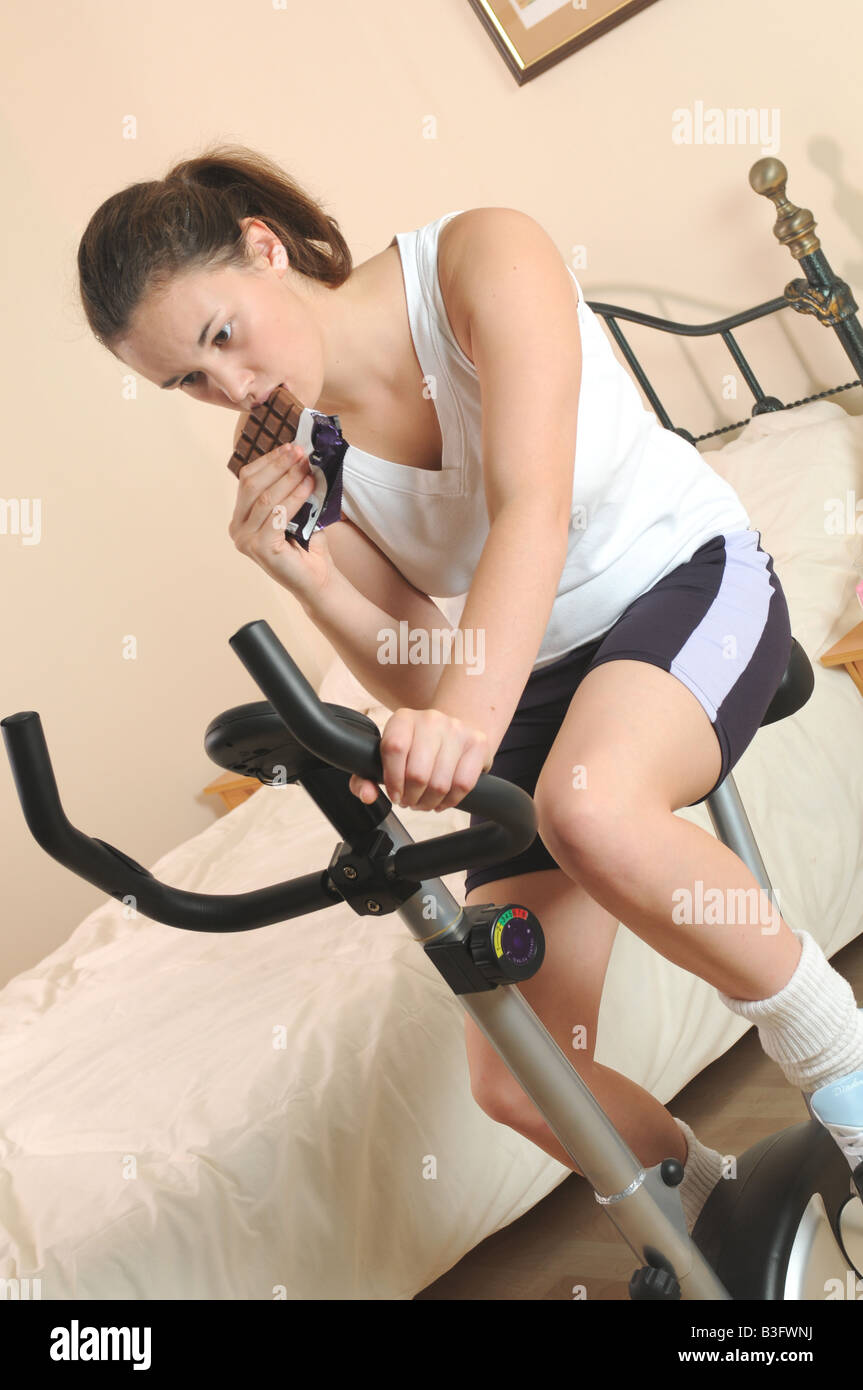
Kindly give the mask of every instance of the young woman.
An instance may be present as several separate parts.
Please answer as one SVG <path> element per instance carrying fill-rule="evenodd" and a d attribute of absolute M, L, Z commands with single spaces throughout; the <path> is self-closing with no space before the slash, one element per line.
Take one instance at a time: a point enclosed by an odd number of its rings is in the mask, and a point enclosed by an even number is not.
<path fill-rule="evenodd" d="M 719 890 L 729 904 L 759 884 L 731 849 L 673 812 L 702 802 L 731 770 L 753 737 L 784 672 L 792 644 L 787 604 L 772 562 L 735 493 L 690 446 L 649 413 L 549 237 L 528 215 L 500 207 L 448 213 L 355 266 L 337 223 L 278 167 L 253 151 L 231 145 L 179 163 L 163 181 L 136 184 L 110 197 L 92 216 L 78 251 L 81 297 L 92 332 L 117 358 L 157 386 L 242 414 L 282 383 L 304 404 L 339 417 L 346 441 L 342 520 L 314 535 L 307 553 L 283 529 L 313 489 L 307 459 L 294 448 L 276 450 L 242 468 L 229 533 L 236 547 L 292 592 L 364 685 L 392 710 L 380 744 L 386 792 L 395 804 L 435 810 L 459 804 L 485 769 L 515 782 L 535 797 L 539 833 L 531 848 L 508 862 L 467 873 L 466 902 L 517 900 L 539 915 L 548 945 L 544 969 L 521 990 L 645 1167 L 673 1155 L 686 1163 L 681 1195 L 690 1230 L 720 1174 L 721 1159 L 644 1089 L 593 1059 L 600 999 L 618 920 L 668 959 L 714 986 L 728 1008 L 757 1024 L 762 1045 L 836 1139 L 863 1184 L 863 1010 L 810 934 L 774 917 L 751 924 L 679 922 L 679 891 Z M 472 1021 L 464 1020 L 473 1095 L 484 1110 L 579 1171 Z M 390 665 L 377 660 L 381 627 L 449 628 L 430 596 L 466 595 L 460 628 L 484 641 L 482 670 L 456 662 Z M 378 789 L 352 777 L 351 791 L 370 800 Z M 575 1029 L 588 1045 L 574 1051 Z"/>

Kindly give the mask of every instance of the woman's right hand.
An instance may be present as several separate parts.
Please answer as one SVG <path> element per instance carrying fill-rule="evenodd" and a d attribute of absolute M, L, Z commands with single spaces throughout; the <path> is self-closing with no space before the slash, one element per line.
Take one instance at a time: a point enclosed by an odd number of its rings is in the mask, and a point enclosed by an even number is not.
<path fill-rule="evenodd" d="M 307 453 L 293 442 L 277 447 L 240 468 L 237 498 L 228 533 L 239 551 L 255 561 L 272 577 L 296 595 L 303 604 L 312 600 L 329 584 L 334 568 L 324 530 L 313 531 L 307 552 L 296 540 L 285 536 L 285 525 L 311 496 L 315 486 Z"/>

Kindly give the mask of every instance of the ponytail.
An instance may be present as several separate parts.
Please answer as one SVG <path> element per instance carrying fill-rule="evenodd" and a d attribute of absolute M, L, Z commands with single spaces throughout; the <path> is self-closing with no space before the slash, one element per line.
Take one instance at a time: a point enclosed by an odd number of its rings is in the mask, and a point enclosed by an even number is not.
<path fill-rule="evenodd" d="M 96 338 L 110 350 L 131 332 L 133 316 L 144 298 L 165 288 L 176 275 L 195 270 L 250 266 L 254 257 L 239 222 L 250 217 L 263 221 L 284 245 L 293 270 L 337 288 L 352 272 L 352 256 L 336 221 L 272 160 L 242 145 L 212 146 L 198 156 L 175 164 L 163 180 L 133 184 L 111 196 L 93 213 L 78 247 L 79 292 L 87 321 Z"/>

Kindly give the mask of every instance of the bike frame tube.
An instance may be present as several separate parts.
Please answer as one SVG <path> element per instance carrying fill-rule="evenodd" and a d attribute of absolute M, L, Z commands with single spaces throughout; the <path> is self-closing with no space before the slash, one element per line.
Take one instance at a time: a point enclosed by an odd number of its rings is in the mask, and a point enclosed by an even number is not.
<path fill-rule="evenodd" d="M 642 1265 L 657 1264 L 657 1251 L 662 1255 L 661 1265 L 673 1272 L 681 1287 L 681 1299 L 722 1300 L 731 1298 L 688 1234 L 678 1191 L 665 1185 L 657 1166 L 645 1171 L 575 1069 L 515 985 L 500 985 L 490 990 L 455 996 L 536 1106 L 563 1147 L 591 1185 L 596 1198 Z M 440 879 L 423 881 L 420 890 L 396 910 L 418 942 L 441 941 L 456 934 L 463 910 Z M 393 812 L 380 823 L 397 848 L 414 842 Z"/>

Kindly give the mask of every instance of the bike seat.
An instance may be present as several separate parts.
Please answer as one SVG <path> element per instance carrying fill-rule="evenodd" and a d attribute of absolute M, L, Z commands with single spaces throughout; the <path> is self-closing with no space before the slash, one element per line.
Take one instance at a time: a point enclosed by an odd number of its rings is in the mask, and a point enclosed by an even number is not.
<path fill-rule="evenodd" d="M 792 648 L 786 668 L 781 681 L 761 721 L 761 727 L 791 715 L 801 708 L 809 699 L 814 688 L 814 673 L 805 651 L 796 639 L 792 638 Z"/>

